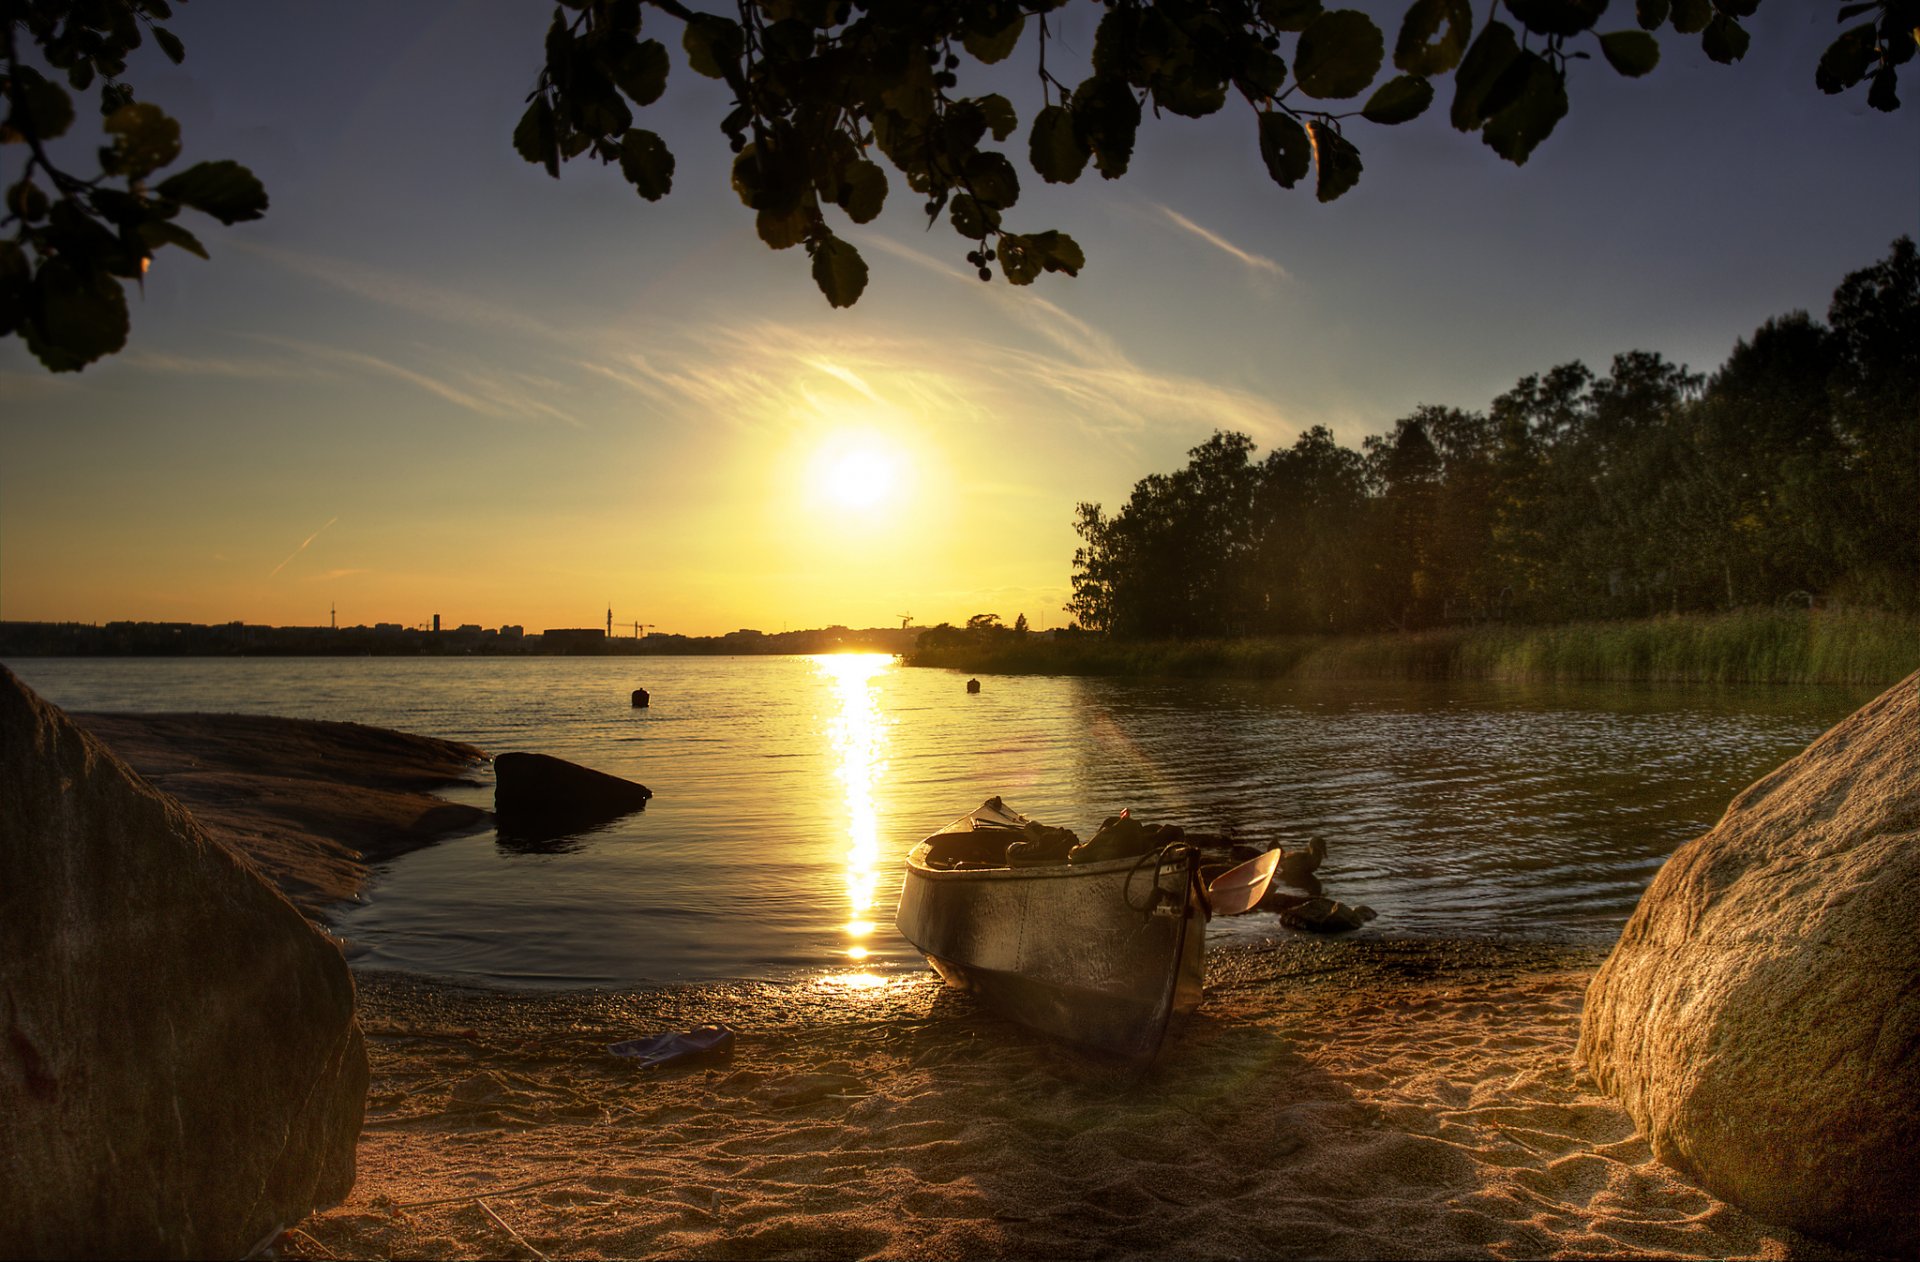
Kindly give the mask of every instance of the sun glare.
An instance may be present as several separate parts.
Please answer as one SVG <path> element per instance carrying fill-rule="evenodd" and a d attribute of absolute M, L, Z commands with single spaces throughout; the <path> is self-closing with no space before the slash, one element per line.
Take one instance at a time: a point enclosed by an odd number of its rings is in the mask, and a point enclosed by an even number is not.
<path fill-rule="evenodd" d="M 814 482 L 824 499 L 846 509 L 871 509 L 895 499 L 902 475 L 901 461 L 896 454 L 875 443 L 860 441 L 835 443 L 821 452 L 814 465 Z"/>

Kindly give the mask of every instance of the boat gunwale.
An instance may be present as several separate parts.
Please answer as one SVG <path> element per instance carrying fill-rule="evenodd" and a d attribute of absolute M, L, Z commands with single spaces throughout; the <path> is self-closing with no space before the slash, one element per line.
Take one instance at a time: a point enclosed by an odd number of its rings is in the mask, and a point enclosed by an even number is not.
<path fill-rule="evenodd" d="M 1016 867 L 941 869 L 927 866 L 925 859 L 933 846 L 930 839 L 919 843 L 907 855 L 907 875 L 938 881 L 959 880 L 1062 879 L 1122 872 L 1147 866 L 1148 858 L 1156 860 L 1165 851 L 1145 851 L 1140 854 L 1089 863 L 1071 864 L 1065 862 Z M 1009 829 L 1010 838 L 1018 839 L 1021 833 Z"/>

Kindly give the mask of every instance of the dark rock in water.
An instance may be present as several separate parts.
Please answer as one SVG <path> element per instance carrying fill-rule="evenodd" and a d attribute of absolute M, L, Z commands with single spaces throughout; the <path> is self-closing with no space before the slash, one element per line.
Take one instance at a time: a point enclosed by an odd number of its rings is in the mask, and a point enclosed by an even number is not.
<path fill-rule="evenodd" d="M 494 760 L 496 776 L 495 811 L 504 832 L 555 837 L 644 808 L 653 793 L 646 786 L 546 755 L 516 752 L 498 755 Z"/>
<path fill-rule="evenodd" d="M 242 1257 L 312 1211 L 340 1202 L 350 1189 L 369 1073 L 350 976 L 338 948 L 236 854 L 212 840 L 175 801 L 141 780 L 106 747 L 0 667 L 0 1022 L 0 1256 Z"/>
<path fill-rule="evenodd" d="M 1903 1256 L 1920 1255 L 1920 933 L 1914 930 L 1920 879 L 1920 674 L 1913 675 L 1842 722 L 1800 754 L 1738 795 L 1714 829 L 1678 849 L 1657 874 L 1587 992 L 1577 1054 L 1603 1089 L 1617 1096 L 1649 1139 L 1656 1156 L 1757 1217 L 1851 1246 Z"/>
<path fill-rule="evenodd" d="M 1355 931 L 1377 917 L 1377 913 L 1367 906 L 1351 906 L 1323 896 L 1311 896 L 1291 903 L 1280 912 L 1282 923 L 1297 930 L 1326 933 Z"/>

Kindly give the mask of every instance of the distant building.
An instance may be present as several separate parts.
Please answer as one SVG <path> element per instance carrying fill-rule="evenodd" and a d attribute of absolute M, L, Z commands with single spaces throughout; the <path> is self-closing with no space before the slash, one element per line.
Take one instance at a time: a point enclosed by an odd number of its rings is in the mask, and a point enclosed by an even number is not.
<path fill-rule="evenodd" d="M 455 634 L 484 634 L 484 629 L 477 624 L 463 624 L 455 629 Z"/>
<path fill-rule="evenodd" d="M 564 628 L 560 629 L 546 629 L 541 634 L 543 646 L 550 652 L 569 654 L 600 653 L 605 651 L 608 637 L 603 628 Z"/>
<path fill-rule="evenodd" d="M 524 625 L 503 625 L 499 630 L 499 635 L 506 639 L 519 639 L 525 636 Z"/>

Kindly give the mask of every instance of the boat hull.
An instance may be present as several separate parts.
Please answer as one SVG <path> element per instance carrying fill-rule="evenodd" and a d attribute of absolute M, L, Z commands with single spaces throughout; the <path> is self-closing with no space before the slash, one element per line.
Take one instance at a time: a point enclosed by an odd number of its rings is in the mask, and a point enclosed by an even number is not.
<path fill-rule="evenodd" d="M 896 924 L 948 984 L 969 990 L 1022 1024 L 1063 1040 L 1130 1059 L 1152 1058 L 1167 1033 L 1200 1003 L 1207 909 L 1195 892 L 1194 856 L 1182 847 L 1162 855 L 1085 864 L 955 871 L 927 867 L 925 842 L 909 857 Z"/>

